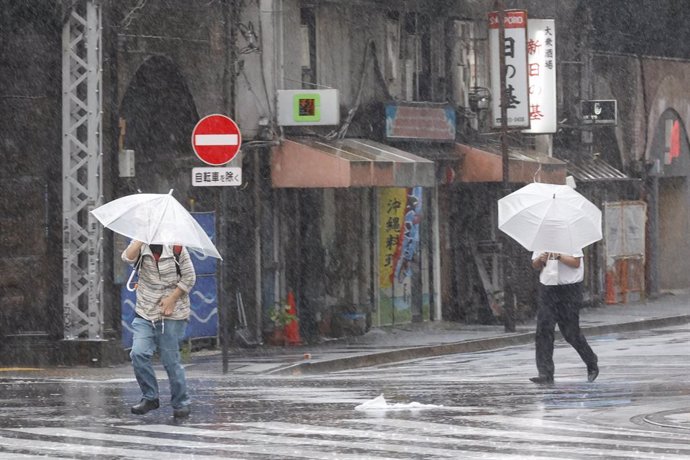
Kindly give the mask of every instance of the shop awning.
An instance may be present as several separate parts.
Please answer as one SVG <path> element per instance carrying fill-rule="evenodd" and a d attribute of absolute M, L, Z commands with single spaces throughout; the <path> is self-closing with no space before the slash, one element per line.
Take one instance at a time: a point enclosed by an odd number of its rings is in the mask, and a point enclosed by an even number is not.
<path fill-rule="evenodd" d="M 581 182 L 622 181 L 635 180 L 602 159 L 596 157 L 592 158 L 580 159 L 567 162 L 567 167 L 568 173 L 574 177 L 576 181 Z"/>
<path fill-rule="evenodd" d="M 535 152 L 523 150 L 509 149 L 509 183 L 530 183 L 535 181 L 564 185 L 567 171 L 566 163 L 555 158 Z M 462 182 L 501 182 L 503 178 L 502 154 L 491 147 L 478 148 L 463 144 L 455 143 L 456 152 L 461 155 L 461 165 L 458 179 Z"/>
<path fill-rule="evenodd" d="M 399 149 L 367 139 L 348 139 L 329 141 L 312 138 L 285 139 L 279 146 L 273 148 L 271 163 L 271 172 L 273 188 L 321 188 L 344 187 L 404 187 L 421 186 L 430 187 L 435 185 L 434 165 L 432 161 L 419 157 Z"/>

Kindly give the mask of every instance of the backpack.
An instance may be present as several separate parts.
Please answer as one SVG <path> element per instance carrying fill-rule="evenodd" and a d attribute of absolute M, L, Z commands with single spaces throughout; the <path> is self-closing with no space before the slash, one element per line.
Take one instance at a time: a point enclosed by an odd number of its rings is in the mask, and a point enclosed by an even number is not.
<path fill-rule="evenodd" d="M 181 277 L 180 259 L 180 255 L 182 251 L 182 246 L 180 245 L 173 245 L 173 253 L 175 261 L 176 267 L 176 269 L 178 277 Z"/>

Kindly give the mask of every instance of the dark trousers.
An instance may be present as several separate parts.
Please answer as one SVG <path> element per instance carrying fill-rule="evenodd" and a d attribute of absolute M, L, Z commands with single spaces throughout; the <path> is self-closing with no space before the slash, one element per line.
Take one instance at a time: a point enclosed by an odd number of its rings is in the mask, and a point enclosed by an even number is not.
<path fill-rule="evenodd" d="M 555 324 L 558 324 L 561 333 L 566 341 L 575 349 L 589 369 L 597 366 L 597 357 L 590 347 L 579 326 L 579 311 L 582 301 L 582 282 L 577 284 L 550 286 L 540 285 L 540 303 L 537 316 L 536 345 L 536 363 L 539 375 L 553 377 L 554 373 L 553 353 L 554 349 L 554 334 Z"/>

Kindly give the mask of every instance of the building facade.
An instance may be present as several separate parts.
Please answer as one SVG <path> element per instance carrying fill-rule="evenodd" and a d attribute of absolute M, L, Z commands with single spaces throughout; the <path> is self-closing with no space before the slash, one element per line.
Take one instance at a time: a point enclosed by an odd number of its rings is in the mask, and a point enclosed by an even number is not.
<path fill-rule="evenodd" d="M 14 362 L 101 362 L 120 358 L 127 327 L 119 251 L 126 242 L 106 230 L 94 237 L 87 215 L 89 207 L 135 192 L 173 193 L 191 211 L 212 216 L 212 232 L 224 259 L 210 274 L 208 294 L 216 304 L 203 320 L 234 325 L 243 303 L 250 333 L 257 342 L 269 337 L 271 309 L 295 295 L 302 341 L 365 331 L 369 326 L 433 320 L 491 323 L 505 320 L 504 302 L 511 304 L 518 319 L 534 314 L 534 278 L 526 251 L 502 237 L 496 226 L 496 200 L 505 194 L 500 137 L 491 126 L 488 15 L 495 3 L 457 0 L 411 1 L 399 5 L 377 0 L 328 1 L 273 0 L 21 2 L 1 1 L 3 26 L 0 30 L 2 167 L 0 316 L 3 356 Z M 529 17 L 556 20 L 557 130 L 539 135 L 511 131 L 506 139 L 510 190 L 534 180 L 564 184 L 567 175 L 574 176 L 578 189 L 605 210 L 605 239 L 587 249 L 588 297 L 593 305 L 631 301 L 641 296 L 690 287 L 685 274 L 688 218 L 688 142 L 685 128 L 690 111 L 688 52 L 659 48 L 631 50 L 604 38 L 621 25 L 608 18 L 605 2 L 541 2 L 536 0 L 504 2 L 506 9 L 525 9 Z M 203 165 L 192 150 L 191 133 L 198 120 L 211 113 L 227 114 L 237 121 L 244 139 L 241 154 L 231 164 L 242 168 L 242 184 L 236 187 L 193 187 L 192 168 Z M 72 134 L 64 125 L 91 117 L 72 102 L 90 91 L 78 89 L 66 100 L 65 80 L 79 82 L 92 71 L 100 76 L 99 149 L 83 154 L 99 166 L 93 199 L 78 186 L 65 193 L 67 179 L 86 183 L 90 170 L 65 173 L 65 157 L 81 162 L 64 138 Z M 67 24 L 88 14 L 90 4 L 98 14 L 90 19 L 100 26 L 98 69 L 64 73 L 79 67 L 65 50 Z M 582 101 L 616 101 L 616 123 L 587 123 Z M 71 210 L 71 222 L 84 229 L 83 241 L 98 241 L 91 251 L 64 223 Z M 318 117 L 313 105 L 285 107 L 298 99 L 320 103 Z M 76 283 L 75 302 L 66 309 L 69 300 L 67 278 Z M 673 15 L 674 1 L 662 4 L 660 19 Z M 78 140 L 88 129 L 75 127 L 74 138 Z M 132 161 L 134 173 L 122 170 L 125 161 Z M 78 108 L 66 116 L 64 110 L 70 103 Z M 95 48 L 86 42 L 76 53 Z M 319 122 L 335 115 L 336 122 Z"/>

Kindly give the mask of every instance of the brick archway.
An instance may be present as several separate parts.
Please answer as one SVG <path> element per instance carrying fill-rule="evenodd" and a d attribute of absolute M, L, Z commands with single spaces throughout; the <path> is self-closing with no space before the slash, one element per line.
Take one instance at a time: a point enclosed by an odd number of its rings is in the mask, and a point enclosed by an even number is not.
<path fill-rule="evenodd" d="M 143 62 L 130 81 L 121 102 L 119 111 L 121 122 L 124 126 L 121 136 L 123 148 L 135 151 L 136 178 L 125 180 L 125 187 L 129 193 L 139 189 L 145 192 L 164 193 L 171 187 L 177 190 L 178 199 L 186 195 L 190 187 L 189 169 L 194 156 L 190 140 L 193 128 L 199 118 L 192 96 L 184 79 L 173 61 L 163 56 L 153 56 Z"/>
<path fill-rule="evenodd" d="M 685 289 L 689 287 L 686 274 L 690 268 L 690 245 L 687 241 L 687 236 L 690 231 L 690 186 L 688 178 L 690 174 L 690 153 L 688 149 L 688 139 L 685 125 L 677 112 L 668 108 L 658 119 L 651 144 L 652 173 L 658 177 L 658 274 L 658 283 L 661 290 Z"/>
<path fill-rule="evenodd" d="M 648 143 L 645 157 L 647 161 L 653 161 L 655 158 L 655 150 L 656 146 L 654 140 L 657 135 L 659 122 L 669 111 L 673 112 L 681 123 L 681 126 L 686 127 L 689 119 L 690 121 L 690 98 L 687 94 L 687 85 L 690 84 L 690 78 L 681 79 L 671 74 L 664 78 L 656 87 L 649 105 L 650 108 L 647 117 L 648 122 L 647 127 L 647 138 L 653 141 Z"/>

